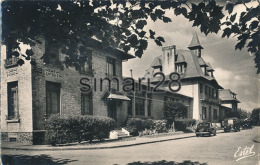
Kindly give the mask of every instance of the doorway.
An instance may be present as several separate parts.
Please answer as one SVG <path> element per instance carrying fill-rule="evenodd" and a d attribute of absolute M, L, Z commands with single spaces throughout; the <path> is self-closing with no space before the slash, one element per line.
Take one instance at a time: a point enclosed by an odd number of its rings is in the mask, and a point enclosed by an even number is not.
<path fill-rule="evenodd" d="M 117 124 L 117 104 L 116 100 L 111 100 L 113 101 L 109 101 L 107 105 L 108 105 L 108 117 L 113 118 Z"/>

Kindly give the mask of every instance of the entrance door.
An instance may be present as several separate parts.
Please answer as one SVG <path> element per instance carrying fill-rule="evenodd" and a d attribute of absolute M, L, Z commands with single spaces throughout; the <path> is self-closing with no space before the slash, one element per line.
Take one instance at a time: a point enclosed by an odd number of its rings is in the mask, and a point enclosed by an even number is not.
<path fill-rule="evenodd" d="M 108 104 L 108 117 L 113 118 L 117 123 L 117 103 L 114 99 L 113 101 L 109 101 Z"/>

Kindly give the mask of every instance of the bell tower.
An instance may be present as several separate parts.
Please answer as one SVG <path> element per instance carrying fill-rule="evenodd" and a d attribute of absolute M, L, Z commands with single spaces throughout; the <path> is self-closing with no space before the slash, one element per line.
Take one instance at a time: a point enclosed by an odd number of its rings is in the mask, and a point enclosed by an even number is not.
<path fill-rule="evenodd" d="M 196 32 L 193 34 L 193 37 L 191 41 L 191 42 L 188 47 L 193 53 L 199 57 L 201 57 L 201 49 L 203 49 L 203 48 L 200 43 Z"/>

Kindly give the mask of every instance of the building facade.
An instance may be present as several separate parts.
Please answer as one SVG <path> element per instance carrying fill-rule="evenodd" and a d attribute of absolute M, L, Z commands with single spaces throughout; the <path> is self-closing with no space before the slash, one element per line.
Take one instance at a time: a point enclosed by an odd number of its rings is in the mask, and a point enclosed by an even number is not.
<path fill-rule="evenodd" d="M 18 65 L 21 56 L 17 57 L 12 54 L 12 49 L 2 44 L 1 51 L 1 122 L 2 139 L 6 141 L 14 141 L 33 144 L 37 144 L 42 142 L 44 136 L 46 121 L 50 115 L 88 115 L 107 116 L 115 119 L 118 127 L 125 126 L 128 117 L 159 119 L 163 119 L 163 105 L 170 102 L 182 102 L 187 108 L 187 114 L 186 118 L 219 123 L 221 119 L 224 119 L 226 111 L 231 111 L 231 109 L 221 105 L 227 103 L 232 105 L 232 110 L 235 111 L 239 102 L 236 98 L 235 93 L 224 89 L 219 85 L 214 76 L 214 70 L 210 65 L 203 60 L 201 52 L 202 47 L 195 33 L 187 50 L 177 50 L 175 45 L 162 48 L 162 55 L 155 58 L 153 62 L 144 75 L 145 82 L 137 84 L 142 90 L 127 93 L 123 91 L 122 62 L 134 57 L 119 50 L 103 46 L 100 42 L 93 40 L 89 40 L 78 44 L 88 49 L 82 54 L 78 51 L 78 56 L 85 59 L 84 64 L 75 69 L 75 67 L 68 67 L 63 63 L 66 59 L 67 55 L 63 54 L 58 48 L 42 39 L 42 44 L 38 44 L 32 47 L 34 54 L 31 60 L 25 60 L 23 65 Z M 179 80 L 181 84 L 181 88 L 178 92 L 174 92 L 169 89 L 169 83 L 173 80 L 170 76 L 172 72 L 176 72 L 180 75 Z M 162 72 L 165 76 L 165 80 L 159 88 L 160 92 L 154 93 L 147 90 L 148 86 L 155 88 L 156 84 L 162 80 L 160 76 L 152 77 L 156 72 Z M 41 57 L 46 53 L 51 55 L 48 62 L 44 63 Z M 179 88 L 173 82 L 171 88 Z M 87 92 L 88 86 L 92 89 Z M 149 78 L 150 85 L 147 84 Z"/>
<path fill-rule="evenodd" d="M 31 48 L 35 54 L 32 59 L 37 65 L 31 65 L 29 60 L 24 60 L 24 64 L 21 66 L 17 64 L 19 58 L 8 54 L 8 48 L 3 45 L 1 51 L 1 71 L 1 122 L 2 140 L 30 143 L 36 143 L 42 140 L 45 129 L 46 120 L 49 116 L 57 114 L 64 115 L 90 115 L 107 116 L 115 119 L 118 125 L 126 121 L 127 116 L 127 104 L 128 98 L 118 91 L 109 93 L 109 88 L 116 88 L 118 83 L 121 91 L 121 84 L 112 80 L 110 85 L 108 80 L 100 80 L 106 78 L 111 79 L 115 77 L 122 82 L 122 62 L 133 57 L 116 49 L 100 47 L 96 41 L 87 44 L 88 54 L 79 55 L 87 58 L 85 65 L 77 70 L 73 67 L 66 67 L 63 63 L 66 56 L 54 48 L 47 46 L 43 39 L 43 44 L 39 44 Z M 51 58 L 49 63 L 45 64 L 41 58 L 43 54 L 54 50 L 56 54 Z M 85 92 L 81 90 L 84 80 L 90 80 L 87 82 L 93 88 L 93 92 Z M 114 95 L 114 99 L 109 99 L 110 95 Z"/>
<path fill-rule="evenodd" d="M 171 79 L 169 76 L 172 72 L 176 72 L 180 75 L 181 89 L 176 93 L 186 96 L 190 97 L 192 101 L 192 114 L 191 118 L 201 121 L 209 121 L 215 123 L 219 123 L 222 118 L 224 118 L 225 111 L 232 110 L 228 108 L 222 108 L 222 111 L 220 108 L 222 103 L 231 103 L 233 108 L 232 108 L 233 111 L 237 110 L 237 103 L 240 103 L 235 97 L 231 101 L 220 96 L 219 93 L 225 91 L 218 83 L 214 76 L 214 70 L 209 63 L 206 63 L 203 58 L 201 51 L 203 48 L 200 43 L 196 33 L 194 33 L 193 37 L 188 47 L 189 50 L 184 50 L 176 49 L 175 45 L 164 47 L 162 49 L 162 55 L 156 57 L 149 68 L 147 70 L 144 76 L 145 79 L 150 79 L 155 84 L 159 82 L 160 78 L 152 76 L 158 72 L 162 72 L 166 77 L 166 83 L 164 83 L 164 88 L 166 91 L 169 87 L 169 83 Z"/>

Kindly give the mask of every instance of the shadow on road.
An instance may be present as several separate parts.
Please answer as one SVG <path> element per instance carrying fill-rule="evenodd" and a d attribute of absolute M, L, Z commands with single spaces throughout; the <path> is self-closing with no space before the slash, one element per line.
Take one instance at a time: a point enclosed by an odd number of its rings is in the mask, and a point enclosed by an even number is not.
<path fill-rule="evenodd" d="M 3 165 L 58 165 L 65 164 L 76 161 L 78 160 L 63 159 L 59 158 L 53 158 L 47 155 L 41 154 L 43 155 L 35 155 L 31 156 L 27 155 L 3 155 L 1 156 L 2 162 Z"/>
<path fill-rule="evenodd" d="M 170 161 L 160 160 L 162 161 L 148 162 L 139 162 L 141 161 L 129 163 L 126 165 L 207 165 L 207 163 L 191 162 L 193 161 L 187 160 L 186 160 L 182 162 L 178 163 L 179 162 Z"/>

